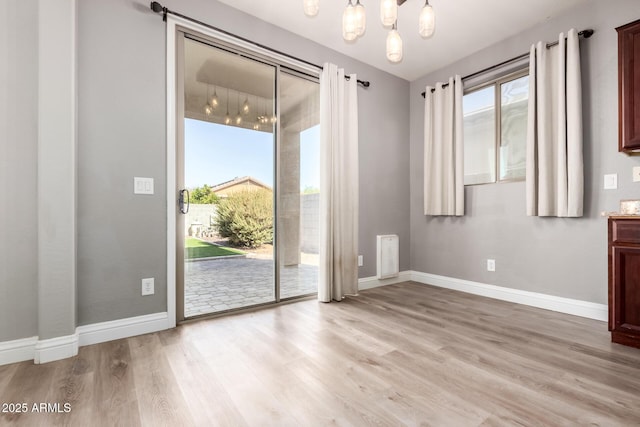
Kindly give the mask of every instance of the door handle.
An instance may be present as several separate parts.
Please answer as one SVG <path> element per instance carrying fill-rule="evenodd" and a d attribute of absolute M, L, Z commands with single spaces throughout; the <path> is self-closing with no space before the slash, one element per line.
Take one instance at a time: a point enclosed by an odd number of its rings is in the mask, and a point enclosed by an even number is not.
<path fill-rule="evenodd" d="M 190 203 L 189 192 L 187 189 L 182 189 L 179 193 L 179 201 L 178 201 L 180 212 L 183 214 L 187 214 L 189 210 Z M 185 197 L 186 194 L 186 199 Z"/>

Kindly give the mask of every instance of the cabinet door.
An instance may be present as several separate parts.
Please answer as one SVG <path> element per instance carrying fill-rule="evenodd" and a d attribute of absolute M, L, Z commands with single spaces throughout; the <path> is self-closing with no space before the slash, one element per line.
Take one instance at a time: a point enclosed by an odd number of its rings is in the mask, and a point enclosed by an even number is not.
<path fill-rule="evenodd" d="M 640 21 L 636 21 L 617 29 L 618 33 L 619 91 L 619 151 L 627 152 L 640 150 Z"/>
<path fill-rule="evenodd" d="M 612 297 L 613 301 L 613 311 L 612 315 L 613 325 L 613 331 L 633 335 L 640 337 L 640 247 L 614 246 L 613 249 L 613 293 Z"/>

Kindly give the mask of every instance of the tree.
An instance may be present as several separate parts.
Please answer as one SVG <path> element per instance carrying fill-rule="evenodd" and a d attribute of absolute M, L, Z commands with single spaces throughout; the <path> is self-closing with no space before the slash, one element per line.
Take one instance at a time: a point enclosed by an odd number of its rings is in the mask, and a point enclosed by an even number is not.
<path fill-rule="evenodd" d="M 212 187 L 206 184 L 201 187 L 197 187 L 190 191 L 190 203 L 197 204 L 217 204 L 219 200 L 218 196 L 212 191 Z"/>
<path fill-rule="evenodd" d="M 266 189 L 259 189 L 255 190 L 243 190 L 231 194 L 226 198 L 219 200 L 216 214 L 215 223 L 221 236 L 228 238 L 231 245 L 239 247 L 255 248 L 273 241 L 273 195 L 271 191 Z"/>

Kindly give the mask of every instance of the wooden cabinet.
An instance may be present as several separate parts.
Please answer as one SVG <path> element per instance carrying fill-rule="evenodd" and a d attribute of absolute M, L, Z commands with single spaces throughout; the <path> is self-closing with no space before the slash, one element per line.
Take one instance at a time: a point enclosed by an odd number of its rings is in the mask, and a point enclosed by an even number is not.
<path fill-rule="evenodd" d="M 624 152 L 640 151 L 640 19 L 616 29 L 618 33 L 618 68 L 619 90 L 619 151 Z"/>
<path fill-rule="evenodd" d="M 609 217 L 608 222 L 608 259 L 609 281 L 609 327 L 613 342 L 640 348 L 640 217 Z"/>

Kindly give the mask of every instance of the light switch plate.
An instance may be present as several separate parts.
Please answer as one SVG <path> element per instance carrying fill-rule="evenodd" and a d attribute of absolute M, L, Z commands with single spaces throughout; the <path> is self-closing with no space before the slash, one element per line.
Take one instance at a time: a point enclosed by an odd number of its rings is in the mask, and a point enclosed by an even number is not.
<path fill-rule="evenodd" d="M 618 178 L 617 174 L 605 174 L 604 177 L 604 189 L 617 189 L 618 187 L 618 183 L 617 185 Z"/>
<path fill-rule="evenodd" d="M 360 255 L 358 257 L 358 265 L 359 267 L 363 266 L 363 257 L 364 256 Z"/>
<path fill-rule="evenodd" d="M 640 182 L 640 166 L 634 166 L 632 169 L 632 173 L 633 179 L 632 177 L 633 182 Z"/>
<path fill-rule="evenodd" d="M 146 177 L 134 177 L 134 194 L 154 195 L 154 179 Z"/>

